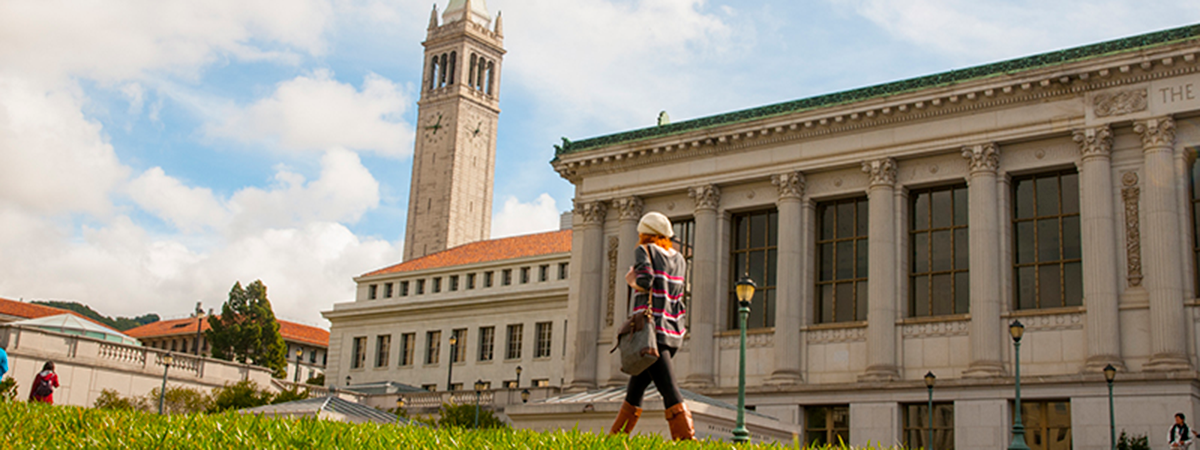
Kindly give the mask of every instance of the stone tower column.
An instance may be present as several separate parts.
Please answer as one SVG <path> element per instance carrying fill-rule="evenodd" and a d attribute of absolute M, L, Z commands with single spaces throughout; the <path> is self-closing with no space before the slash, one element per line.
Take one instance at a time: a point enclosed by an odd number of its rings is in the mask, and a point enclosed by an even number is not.
<path fill-rule="evenodd" d="M 633 266 L 635 258 L 634 254 L 638 241 L 637 226 L 643 211 L 643 201 L 636 196 L 616 199 L 612 201 L 611 208 L 618 212 L 618 232 L 619 244 L 617 255 L 614 291 L 614 325 L 619 326 L 628 315 L 631 307 L 629 293 L 624 276 L 629 267 Z M 609 356 L 610 370 L 609 378 L 605 384 L 609 386 L 622 386 L 627 383 L 628 377 L 620 371 L 620 352 L 614 352 Z"/>
<path fill-rule="evenodd" d="M 900 378 L 896 361 L 896 339 L 897 299 L 899 294 L 896 290 L 898 269 L 897 246 L 895 231 L 895 188 L 897 164 L 892 157 L 863 162 L 862 170 L 871 178 L 868 190 L 869 213 L 868 310 L 867 343 L 867 370 L 858 378 L 865 381 L 892 380 Z"/>
<path fill-rule="evenodd" d="M 597 350 L 601 313 L 601 303 L 604 222 L 607 210 L 606 202 L 597 201 L 593 202 L 577 202 L 575 206 L 576 216 L 583 219 L 573 226 L 577 232 L 582 234 L 582 247 L 578 251 L 580 270 L 579 291 L 572 292 L 578 297 L 571 321 L 575 330 L 575 339 L 571 370 L 567 390 L 583 390 L 595 388 L 597 384 L 597 369 L 598 357 Z"/>
<path fill-rule="evenodd" d="M 777 277 L 776 312 L 774 332 L 775 369 L 767 381 L 771 384 L 795 384 L 801 382 L 801 335 L 800 330 L 803 325 L 803 309 L 808 303 L 803 290 L 801 274 L 810 269 L 801 258 L 804 228 L 802 217 L 802 198 L 805 186 L 804 176 L 799 172 L 789 172 L 772 176 L 772 183 L 777 186 L 779 194 L 777 202 L 778 218 Z"/>
<path fill-rule="evenodd" d="M 1084 296 L 1087 311 L 1086 318 L 1088 357 L 1085 370 L 1099 372 L 1109 364 L 1119 367 L 1124 367 L 1120 356 L 1118 294 L 1118 273 L 1111 162 L 1112 131 L 1108 125 L 1073 131 L 1073 140 L 1079 144 L 1082 158 L 1080 165 L 1080 204 Z"/>
<path fill-rule="evenodd" d="M 1161 117 L 1135 123 L 1134 129 L 1142 138 L 1145 176 L 1144 201 L 1145 232 L 1141 234 L 1144 240 L 1145 283 L 1150 297 L 1150 314 L 1151 360 L 1143 367 L 1148 371 L 1189 370 L 1191 365 L 1186 355 L 1185 320 L 1183 304 L 1183 275 L 1180 265 L 1183 242 L 1178 214 L 1178 194 L 1173 179 L 1175 124 L 1171 117 Z"/>
<path fill-rule="evenodd" d="M 716 310 L 719 299 L 724 297 L 717 292 L 717 263 L 719 246 L 718 227 L 718 209 L 720 201 L 720 189 L 715 185 L 704 185 L 689 189 L 689 196 L 695 201 L 695 246 L 693 256 L 692 305 L 690 305 L 691 324 L 688 332 L 690 336 L 690 362 L 689 373 L 682 383 L 685 387 L 700 388 L 714 386 L 714 362 L 713 353 L 716 324 Z"/>
<path fill-rule="evenodd" d="M 1001 350 L 1004 337 L 1001 333 L 1001 314 L 1003 303 L 1001 298 L 1000 237 L 997 172 L 999 167 L 999 148 L 994 142 L 964 148 L 961 155 L 969 161 L 970 172 L 968 181 L 969 211 L 968 229 L 970 252 L 969 260 L 970 298 L 970 364 L 963 376 L 976 377 L 1002 376 Z"/>

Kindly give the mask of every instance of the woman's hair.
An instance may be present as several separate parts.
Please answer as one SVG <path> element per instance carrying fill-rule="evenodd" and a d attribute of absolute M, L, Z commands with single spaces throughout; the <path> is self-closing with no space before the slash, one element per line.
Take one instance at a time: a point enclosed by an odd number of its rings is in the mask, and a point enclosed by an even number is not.
<path fill-rule="evenodd" d="M 639 245 L 649 244 L 652 243 L 657 245 L 665 250 L 670 250 L 672 247 L 671 239 L 664 236 L 639 233 Z"/>
<path fill-rule="evenodd" d="M 53 371 L 55 370 L 55 366 L 53 362 L 49 361 L 48 361 L 44 364 L 43 368 L 43 371 Z"/>

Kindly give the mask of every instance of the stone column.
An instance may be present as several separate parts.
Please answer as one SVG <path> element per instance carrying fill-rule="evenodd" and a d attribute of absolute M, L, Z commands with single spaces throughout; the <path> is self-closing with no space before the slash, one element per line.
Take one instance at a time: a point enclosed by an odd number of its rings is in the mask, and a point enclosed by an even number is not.
<path fill-rule="evenodd" d="M 896 318 L 897 304 L 896 279 L 898 270 L 897 245 L 895 237 L 895 183 L 897 171 L 897 163 L 892 157 L 863 162 L 862 170 L 871 178 L 868 190 L 869 212 L 868 244 L 869 248 L 868 275 L 868 287 L 867 370 L 858 379 L 865 381 L 883 381 L 899 379 L 896 361 Z"/>
<path fill-rule="evenodd" d="M 970 345 L 970 363 L 964 376 L 985 377 L 999 376 L 1003 374 L 1003 365 L 1001 361 L 1001 344 L 1005 342 L 1000 327 L 1002 306 L 1001 291 L 1001 270 L 999 262 L 1001 258 L 997 178 L 997 171 L 999 167 L 999 147 L 993 143 L 964 147 L 962 154 L 969 162 L 970 173 L 968 181 L 969 209 L 969 220 L 970 308 L 971 320 L 969 341 Z"/>
<path fill-rule="evenodd" d="M 583 390 L 596 388 L 598 355 L 597 351 L 601 313 L 602 272 L 603 252 L 603 230 L 607 207 L 606 203 L 602 201 L 593 202 L 576 202 L 575 207 L 576 214 L 583 220 L 574 225 L 574 229 L 582 235 L 582 247 L 578 250 L 580 254 L 580 273 L 577 308 L 573 313 L 571 319 L 575 329 L 575 337 L 572 372 L 567 390 Z"/>
<path fill-rule="evenodd" d="M 1079 144 L 1082 158 L 1080 165 L 1080 204 L 1083 271 L 1083 285 L 1086 314 L 1088 356 L 1085 371 L 1100 372 L 1108 364 L 1123 368 L 1120 355 L 1118 295 L 1120 274 L 1118 273 L 1111 162 L 1112 131 L 1108 125 L 1073 131 L 1073 140 Z"/>
<path fill-rule="evenodd" d="M 1150 297 L 1150 309 L 1151 359 L 1143 368 L 1148 371 L 1190 370 L 1190 364 L 1185 352 L 1185 320 L 1183 302 L 1183 276 L 1180 265 L 1183 242 L 1178 215 L 1178 193 L 1173 179 L 1175 123 L 1169 116 L 1136 122 L 1133 130 L 1142 137 L 1145 176 L 1144 199 L 1145 229 L 1141 236 L 1145 239 L 1144 248 L 1145 283 Z"/>
<path fill-rule="evenodd" d="M 809 303 L 804 299 L 801 273 L 811 269 L 802 261 L 802 234 L 805 228 L 802 221 L 802 199 L 805 183 L 803 175 L 797 171 L 772 176 L 772 183 L 778 187 L 779 196 L 777 201 L 778 219 L 776 309 L 774 332 L 775 369 L 766 382 L 770 384 L 798 384 L 801 380 L 800 342 L 802 322 L 802 308 Z"/>
<path fill-rule="evenodd" d="M 628 315 L 630 308 L 629 290 L 624 277 L 629 267 L 633 266 L 635 257 L 634 253 L 638 242 L 637 226 L 643 212 L 643 202 L 640 198 L 633 196 L 612 200 L 611 208 L 619 213 L 618 230 L 619 246 L 617 252 L 616 269 L 614 291 L 614 325 L 619 326 Z M 610 370 L 609 380 L 604 384 L 608 386 L 624 386 L 629 378 L 620 370 L 620 352 L 614 352 L 609 356 Z"/>
<path fill-rule="evenodd" d="M 713 348 L 716 325 L 716 310 L 719 300 L 725 297 L 716 291 L 718 273 L 717 267 L 719 243 L 718 230 L 718 209 L 720 201 L 720 190 L 715 184 L 689 188 L 689 196 L 695 201 L 695 246 L 693 256 L 692 285 L 691 326 L 689 330 L 690 340 L 690 366 L 687 376 L 681 384 L 692 389 L 714 386 L 714 371 Z"/>

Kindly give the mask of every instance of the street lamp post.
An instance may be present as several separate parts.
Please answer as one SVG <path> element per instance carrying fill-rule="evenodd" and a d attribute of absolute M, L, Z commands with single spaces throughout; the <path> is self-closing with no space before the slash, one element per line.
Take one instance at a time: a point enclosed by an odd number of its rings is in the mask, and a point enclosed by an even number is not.
<path fill-rule="evenodd" d="M 736 283 L 736 294 L 738 301 L 740 340 L 737 420 L 736 425 L 732 432 L 732 440 L 736 443 L 749 442 L 749 433 L 745 425 L 745 374 L 746 334 L 747 322 L 750 311 L 750 304 L 755 292 L 756 284 L 746 275 Z"/>
<path fill-rule="evenodd" d="M 1107 382 L 1109 406 L 1110 426 L 1110 438 L 1111 448 L 1115 450 L 1116 448 L 1115 421 L 1113 399 L 1113 384 L 1117 370 L 1112 364 L 1108 364 L 1103 370 L 1104 375 Z"/>
<path fill-rule="evenodd" d="M 294 382 L 298 384 L 300 375 L 301 365 L 301 359 L 303 354 L 303 350 L 298 347 L 295 353 L 296 357 L 296 367 L 295 371 L 296 371 L 294 378 Z"/>
<path fill-rule="evenodd" d="M 348 386 L 351 384 L 352 377 L 349 375 L 347 375 L 345 379 L 347 387 Z"/>
<path fill-rule="evenodd" d="M 516 376 L 516 384 L 515 388 L 519 388 L 520 386 L 520 377 L 523 370 L 521 366 L 517 366 L 515 370 Z"/>
<path fill-rule="evenodd" d="M 476 399 L 475 406 L 475 429 L 479 429 L 480 401 L 481 392 L 485 387 L 485 383 L 481 380 L 477 380 L 474 386 L 475 388 Z"/>
<path fill-rule="evenodd" d="M 525 389 L 521 391 L 521 395 L 522 403 L 527 403 L 530 397 L 531 392 L 527 389 Z"/>
<path fill-rule="evenodd" d="M 1009 327 L 1010 334 L 1014 343 L 1015 403 L 1015 409 L 1014 420 L 1012 431 L 1013 437 L 1008 450 L 1030 450 L 1025 441 L 1025 434 L 1021 416 L 1020 364 L 1019 352 L 1020 350 L 1020 341 L 1024 332 L 1024 325 L 1019 322 L 1019 320 L 1014 320 Z"/>
<path fill-rule="evenodd" d="M 450 349 L 449 354 L 448 369 L 447 388 L 447 392 L 452 391 L 452 374 L 453 366 L 456 354 L 457 337 L 452 334 L 449 338 Z"/>
<path fill-rule="evenodd" d="M 173 364 L 173 357 L 171 353 L 168 353 L 161 357 L 164 367 L 164 371 L 162 387 L 160 392 L 159 413 L 161 415 L 163 414 L 164 410 L 165 393 L 168 376 L 169 367 Z"/>
<path fill-rule="evenodd" d="M 936 377 L 930 370 L 924 377 L 928 392 L 928 413 L 927 417 L 928 423 L 928 438 L 926 448 L 929 450 L 933 450 L 933 428 L 934 418 L 932 393 Z"/>
<path fill-rule="evenodd" d="M 201 347 L 200 342 L 203 322 L 205 317 L 201 302 L 197 302 L 195 312 L 197 319 L 197 324 L 196 337 L 193 343 L 194 345 L 193 351 L 196 356 L 201 356 Z"/>

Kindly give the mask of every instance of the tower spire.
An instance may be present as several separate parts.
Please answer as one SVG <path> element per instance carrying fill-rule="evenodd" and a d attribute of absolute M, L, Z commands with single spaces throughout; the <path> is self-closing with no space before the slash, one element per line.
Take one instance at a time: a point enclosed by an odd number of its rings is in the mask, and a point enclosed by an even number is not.
<path fill-rule="evenodd" d="M 466 0 L 463 9 L 463 13 L 462 20 L 467 21 L 471 20 L 472 10 L 472 4 L 471 0 Z"/>
<path fill-rule="evenodd" d="M 438 20 L 437 7 L 435 2 L 432 8 L 428 29 L 433 29 L 438 27 Z"/>

